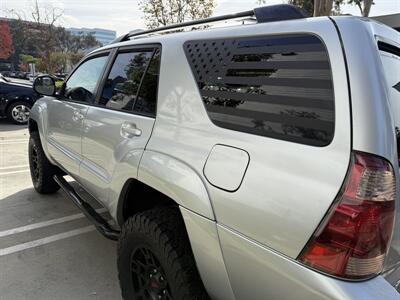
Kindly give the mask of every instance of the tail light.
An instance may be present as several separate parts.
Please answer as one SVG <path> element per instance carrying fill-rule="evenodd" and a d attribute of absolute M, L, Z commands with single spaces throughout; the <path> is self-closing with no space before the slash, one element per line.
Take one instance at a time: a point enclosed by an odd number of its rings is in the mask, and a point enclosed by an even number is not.
<path fill-rule="evenodd" d="M 363 153 L 355 152 L 353 156 L 351 166 L 344 186 L 335 203 L 298 258 L 302 263 L 326 273 L 343 278 L 360 279 L 371 277 L 381 272 L 390 241 L 393 229 L 395 210 L 396 184 L 394 172 L 389 162 L 379 157 Z"/>

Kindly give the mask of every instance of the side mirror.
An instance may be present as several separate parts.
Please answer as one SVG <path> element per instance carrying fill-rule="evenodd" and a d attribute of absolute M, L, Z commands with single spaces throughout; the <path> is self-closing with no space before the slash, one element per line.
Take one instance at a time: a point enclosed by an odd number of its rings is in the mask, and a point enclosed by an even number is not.
<path fill-rule="evenodd" d="M 56 92 L 56 86 L 54 78 L 49 75 L 42 75 L 37 77 L 34 81 L 33 86 L 34 91 L 41 95 L 50 96 L 54 96 Z"/>

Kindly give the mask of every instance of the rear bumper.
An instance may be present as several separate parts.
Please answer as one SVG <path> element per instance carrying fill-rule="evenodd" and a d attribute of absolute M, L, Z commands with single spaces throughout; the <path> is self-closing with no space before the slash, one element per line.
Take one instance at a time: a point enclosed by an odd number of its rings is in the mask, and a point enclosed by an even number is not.
<path fill-rule="evenodd" d="M 397 265 L 396 267 L 384 273 L 383 276 L 387 282 L 388 281 L 392 286 L 394 286 L 396 290 L 400 293 L 400 265 Z"/>
<path fill-rule="evenodd" d="M 250 240 L 222 226 L 218 226 L 219 233 L 226 265 L 233 290 L 237 300 L 264 299 L 294 299 L 321 300 L 352 299 L 373 300 L 400 299 L 400 295 L 390 283 L 382 276 L 378 276 L 370 280 L 359 282 L 342 281 L 319 273 L 303 266 L 292 259 L 285 257 Z"/>

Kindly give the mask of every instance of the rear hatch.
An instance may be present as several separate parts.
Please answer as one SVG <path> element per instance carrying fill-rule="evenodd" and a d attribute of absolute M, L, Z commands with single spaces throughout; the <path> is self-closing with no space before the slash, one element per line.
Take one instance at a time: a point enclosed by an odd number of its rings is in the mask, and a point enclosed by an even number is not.
<path fill-rule="evenodd" d="M 380 35 L 376 35 L 377 43 L 382 64 L 387 93 L 394 123 L 394 129 L 396 133 L 397 141 L 397 152 L 399 158 L 400 156 L 400 76 L 400 34 L 393 30 L 387 28 L 387 32 L 391 35 L 382 35 L 381 27 L 379 31 Z M 399 215 L 400 205 L 398 201 L 397 206 L 397 218 L 392 240 L 391 246 L 388 257 L 386 258 L 385 269 L 386 275 L 391 283 L 395 285 L 400 278 L 395 269 L 400 267 L 400 222 Z M 395 168 L 399 169 L 399 164 L 396 164 Z M 397 188 L 398 192 L 400 191 L 400 187 Z"/>

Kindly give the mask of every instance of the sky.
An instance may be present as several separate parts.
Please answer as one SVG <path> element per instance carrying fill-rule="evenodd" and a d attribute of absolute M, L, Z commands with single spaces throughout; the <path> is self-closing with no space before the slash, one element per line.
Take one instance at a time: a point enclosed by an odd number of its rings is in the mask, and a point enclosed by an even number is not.
<path fill-rule="evenodd" d="M 111 29 L 117 31 L 117 35 L 121 35 L 134 29 L 145 28 L 144 23 L 143 14 L 139 7 L 139 0 L 42 0 L 38 0 L 41 5 L 45 6 L 50 4 L 63 10 L 63 16 L 59 25 L 66 27 L 82 27 Z M 216 0 L 217 5 L 214 11 L 214 15 L 218 15 L 243 11 L 256 7 L 256 0 Z M 375 5 L 372 6 L 370 16 L 400 13 L 400 0 L 375 0 Z M 10 17 L 9 11 L 12 10 L 28 12 L 32 4 L 32 0 L 0 0 L 0 16 Z M 359 11 L 357 7 L 347 5 L 342 8 L 343 13 L 347 13 L 355 15 L 360 15 Z M 283 0 L 269 0 L 267 4 L 276 4 L 283 3 Z M 28 18 L 30 14 L 26 14 Z"/>

